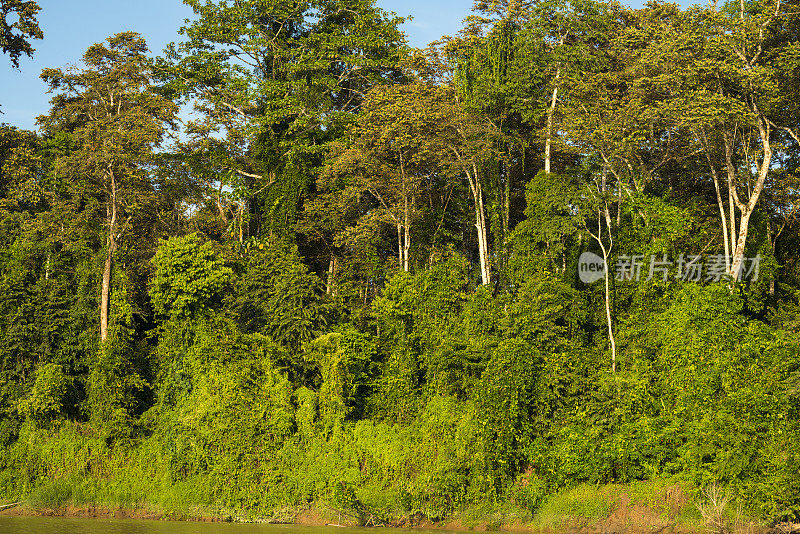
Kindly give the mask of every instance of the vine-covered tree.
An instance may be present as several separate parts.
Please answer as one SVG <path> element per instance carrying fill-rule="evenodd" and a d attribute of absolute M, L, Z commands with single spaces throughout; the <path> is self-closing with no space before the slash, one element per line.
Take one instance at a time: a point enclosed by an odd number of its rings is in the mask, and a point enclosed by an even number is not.
<path fill-rule="evenodd" d="M 185 0 L 199 17 L 181 31 L 188 39 L 170 48 L 162 71 L 178 94 L 194 99 L 202 117 L 190 129 L 195 148 L 217 143 L 218 137 L 225 140 L 227 158 L 216 165 L 222 169 L 217 179 L 234 189 L 249 212 L 258 216 L 253 229 L 283 235 L 295 220 L 301 198 L 322 158 L 327 143 L 344 135 L 353 124 L 364 94 L 372 87 L 400 79 L 399 60 L 406 41 L 398 27 L 404 20 L 386 13 L 369 0 L 265 1 L 261 0 L 215 1 Z"/>

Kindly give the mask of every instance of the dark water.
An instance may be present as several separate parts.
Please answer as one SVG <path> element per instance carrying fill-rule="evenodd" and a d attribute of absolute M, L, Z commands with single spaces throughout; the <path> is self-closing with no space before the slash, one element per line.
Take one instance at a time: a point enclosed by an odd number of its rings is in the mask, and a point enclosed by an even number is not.
<path fill-rule="evenodd" d="M 0 517 L 0 534 L 408 534 L 408 531 L 392 529 L 366 529 L 327 527 L 309 527 L 289 525 L 273 525 L 179 522 L 135 520 L 93 519 L 81 519 L 38 517 Z M 414 534 L 421 534 L 417 530 Z"/>

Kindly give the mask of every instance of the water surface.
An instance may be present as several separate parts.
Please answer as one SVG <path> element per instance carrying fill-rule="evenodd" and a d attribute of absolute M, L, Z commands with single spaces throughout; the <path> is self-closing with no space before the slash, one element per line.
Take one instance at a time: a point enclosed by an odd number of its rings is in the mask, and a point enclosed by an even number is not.
<path fill-rule="evenodd" d="M 392 529 L 369 529 L 326 527 L 313 527 L 285 525 L 178 522 L 146 520 L 118 519 L 91 519 L 36 517 L 0 517 L 0 534 L 408 534 L 408 530 Z M 413 534 L 421 534 L 418 530 Z"/>

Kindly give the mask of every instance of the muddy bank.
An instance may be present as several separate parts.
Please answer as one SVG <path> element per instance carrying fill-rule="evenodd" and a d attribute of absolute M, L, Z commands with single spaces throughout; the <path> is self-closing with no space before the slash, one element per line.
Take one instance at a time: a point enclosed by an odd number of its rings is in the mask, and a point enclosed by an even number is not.
<path fill-rule="evenodd" d="M 33 508 L 23 503 L 0 511 L 0 516 L 54 517 L 153 520 L 207 522 L 227 522 L 293 524 L 305 526 L 336 526 L 360 528 L 403 528 L 411 530 L 423 530 L 531 533 L 546 534 L 709 534 L 709 529 L 702 523 L 685 521 L 667 511 L 684 508 L 687 504 L 683 495 L 678 494 L 675 508 L 653 508 L 632 502 L 624 493 L 607 516 L 593 519 L 567 515 L 549 518 L 545 521 L 540 518 L 529 521 L 502 521 L 495 517 L 466 521 L 458 517 L 435 522 L 422 518 L 407 518 L 386 524 L 359 525 L 353 518 L 326 507 L 315 507 L 284 510 L 278 517 L 247 520 L 226 515 L 166 513 L 146 508 L 113 508 L 93 505 L 50 508 Z M 771 527 L 753 522 L 740 522 L 732 524 L 727 534 L 800 534 L 800 525 L 786 523 Z"/>

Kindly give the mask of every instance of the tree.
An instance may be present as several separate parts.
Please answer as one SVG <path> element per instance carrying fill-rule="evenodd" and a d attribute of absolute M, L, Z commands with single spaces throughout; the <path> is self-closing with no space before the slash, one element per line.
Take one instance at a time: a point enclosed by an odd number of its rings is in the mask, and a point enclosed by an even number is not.
<path fill-rule="evenodd" d="M 43 33 L 40 28 L 36 17 L 41 8 L 36 1 L 28 0 L 1 0 L 0 7 L 0 49 L 4 53 L 9 55 L 12 66 L 19 69 L 19 59 L 23 54 L 31 58 L 34 50 L 29 40 L 43 38 Z"/>
<path fill-rule="evenodd" d="M 233 273 L 231 269 L 225 266 L 210 242 L 202 243 L 196 233 L 183 237 L 174 237 L 162 242 L 152 261 L 155 267 L 150 294 L 156 313 L 167 318 L 187 319 L 195 315 L 203 315 L 215 302 L 219 302 L 222 290 L 230 284 Z"/>
<path fill-rule="evenodd" d="M 792 4 L 775 1 L 746 7 L 742 1 L 737 14 L 716 10 L 716 3 L 696 14 L 698 25 L 711 34 L 706 36 L 704 52 L 715 64 L 714 75 L 703 80 L 698 104 L 704 106 L 707 130 L 715 130 L 719 135 L 703 134 L 703 141 L 715 186 L 719 190 L 717 169 L 720 163 L 727 177 L 728 215 L 730 226 L 725 228 L 725 208 L 721 195 L 717 195 L 726 243 L 731 255 L 728 274 L 733 281 L 741 278 L 751 218 L 773 171 L 774 161 L 792 145 L 796 148 L 800 145 L 800 131 L 797 127 L 796 76 L 800 63 L 797 58 L 797 40 L 800 33 L 800 17 Z M 735 217 L 736 209 L 739 213 L 738 226 Z"/>
<path fill-rule="evenodd" d="M 696 168 L 698 157 L 705 160 L 719 212 L 727 275 L 734 280 L 741 279 L 750 219 L 765 187 L 769 187 L 776 160 L 797 144 L 795 93 L 797 15 L 779 1 L 735 12 L 718 11 L 714 5 L 682 12 L 674 5 L 653 3 L 629 16 L 626 27 L 611 42 L 608 69 L 589 72 L 572 82 L 572 97 L 566 108 L 565 128 L 584 151 L 599 155 L 613 178 L 608 187 L 616 189 L 618 225 L 621 204 L 657 181 L 672 189 L 678 180 L 678 167 Z M 694 185 L 681 183 L 681 194 Z M 646 212 L 640 211 L 643 222 L 648 225 Z"/>
<path fill-rule="evenodd" d="M 616 26 L 618 32 L 608 43 L 605 61 L 571 73 L 567 82 L 570 96 L 563 106 L 563 127 L 573 145 L 577 145 L 583 153 L 597 158 L 605 166 L 607 173 L 607 188 L 617 195 L 617 226 L 623 202 L 630 202 L 634 194 L 644 192 L 646 186 L 661 176 L 671 164 L 690 154 L 687 145 L 692 139 L 686 135 L 688 117 L 680 117 L 674 101 L 679 97 L 670 84 L 657 76 L 668 77 L 675 72 L 675 66 L 666 59 L 667 53 L 660 49 L 652 35 L 680 34 L 680 10 L 674 5 L 653 4 L 631 14 L 624 27 Z"/>
<path fill-rule="evenodd" d="M 321 295 L 320 279 L 303 264 L 295 246 L 282 241 L 272 240 L 265 243 L 256 243 L 243 260 L 244 273 L 237 285 L 233 305 L 240 329 L 246 333 L 262 333 L 296 354 L 304 343 L 314 338 L 325 323 L 326 304 Z"/>
<path fill-rule="evenodd" d="M 436 134 L 440 147 L 440 154 L 449 165 L 451 173 L 462 175 L 466 180 L 472 195 L 475 214 L 481 281 L 485 286 L 492 283 L 487 212 L 484 201 L 484 179 L 486 166 L 496 157 L 496 142 L 499 132 L 491 122 L 484 121 L 464 109 L 452 90 L 444 88 L 439 90 L 431 104 L 431 109 L 437 113 L 439 126 Z"/>
<path fill-rule="evenodd" d="M 50 114 L 39 118 L 39 122 L 51 134 L 61 130 L 69 132 L 77 148 L 55 161 L 57 172 L 74 178 L 81 185 L 100 198 L 105 211 L 106 253 L 100 298 L 99 330 L 101 342 L 105 342 L 108 335 L 109 308 L 113 257 L 121 234 L 128 230 L 132 215 L 145 196 L 153 192 L 146 164 L 161 141 L 176 112 L 176 104 L 157 93 L 152 83 L 146 43 L 136 32 L 123 32 L 107 39 L 107 44 L 95 44 L 83 55 L 84 69 L 45 69 L 41 76 L 51 90 L 60 92 L 53 100 Z"/>
<path fill-rule="evenodd" d="M 491 283 L 488 223 L 483 190 L 486 170 L 495 154 L 497 129 L 465 109 L 452 88 L 418 84 L 374 89 L 365 102 L 357 136 L 351 147 L 342 150 L 329 167 L 328 174 L 353 178 L 346 188 L 356 192 L 367 191 L 376 199 L 388 222 L 394 225 L 397 231 L 398 262 L 401 268 L 408 272 L 412 222 L 423 208 L 417 202 L 424 186 L 466 178 L 475 212 L 475 226 L 477 234 L 479 263 L 482 284 Z M 360 220 L 365 224 L 374 217 L 374 213 L 366 212 Z"/>
<path fill-rule="evenodd" d="M 407 273 L 410 269 L 411 227 L 413 220 L 419 217 L 419 198 L 422 186 L 438 171 L 436 157 L 436 140 L 437 116 L 426 107 L 435 89 L 422 84 L 377 87 L 367 95 L 360 117 L 355 142 L 332 162 L 329 172 L 353 176 L 350 187 L 358 192 L 366 190 L 377 200 L 390 223 L 397 229 L 398 265 Z"/>
<path fill-rule="evenodd" d="M 618 22 L 618 5 L 613 2 L 598 2 L 594 0 L 574 0 L 567 2 L 560 0 L 552 0 L 538 3 L 531 9 L 530 22 L 526 28 L 528 39 L 532 39 L 547 58 L 545 72 L 548 80 L 543 86 L 547 88 L 544 113 L 545 117 L 544 134 L 544 169 L 547 173 L 551 172 L 553 149 L 557 132 L 557 107 L 565 80 L 575 76 L 580 77 L 582 72 L 588 69 L 595 69 L 602 64 L 602 54 L 607 47 L 609 38 Z"/>
<path fill-rule="evenodd" d="M 161 62 L 163 73 L 178 94 L 194 99 L 202 117 L 191 126 L 194 142 L 202 146 L 224 138 L 227 156 L 222 166 L 227 172 L 217 178 L 238 190 L 246 212 L 256 215 L 254 230 L 283 235 L 291 227 L 307 187 L 326 150 L 326 144 L 348 133 L 365 93 L 373 86 L 389 83 L 402 78 L 398 65 L 405 38 L 397 26 L 404 21 L 376 7 L 373 0 L 266 1 L 262 0 L 218 1 L 185 0 L 199 18 L 181 31 L 188 40 L 168 50 L 166 61 Z"/>

